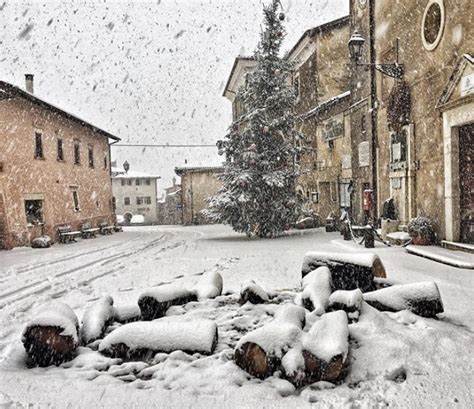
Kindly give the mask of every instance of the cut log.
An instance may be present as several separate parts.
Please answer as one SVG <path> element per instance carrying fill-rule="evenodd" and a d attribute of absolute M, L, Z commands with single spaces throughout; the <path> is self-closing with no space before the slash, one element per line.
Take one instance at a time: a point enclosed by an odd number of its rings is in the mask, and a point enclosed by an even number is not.
<path fill-rule="evenodd" d="M 277 314 L 272 322 L 249 333 L 240 339 L 235 349 L 234 358 L 237 365 L 250 374 L 261 379 L 271 376 L 274 372 L 280 368 L 282 358 L 288 350 L 292 348 L 300 339 L 305 320 L 305 310 L 299 306 L 293 305 L 286 305 L 281 307 Z"/>
<path fill-rule="evenodd" d="M 327 267 L 319 267 L 304 277 L 302 281 L 303 288 L 302 295 L 302 303 L 304 307 L 310 311 L 314 310 L 316 315 L 320 315 L 325 314 L 331 292 L 331 273 Z"/>
<path fill-rule="evenodd" d="M 215 272 L 205 272 L 198 280 L 194 287 L 192 291 L 196 294 L 196 296 L 199 301 L 207 299 L 211 299 L 221 295 L 223 288 L 223 281 L 222 277 L 219 273 Z"/>
<path fill-rule="evenodd" d="M 420 316 L 431 318 L 444 311 L 443 304 L 438 287 L 435 282 L 424 282 L 401 285 L 395 285 L 375 291 L 364 294 L 364 300 L 373 307 L 381 311 L 386 311 L 395 312 L 403 310 L 408 310 Z"/>
<path fill-rule="evenodd" d="M 302 278 L 320 266 L 326 266 L 331 270 L 332 291 L 341 290 L 353 290 L 359 287 L 362 292 L 370 291 L 374 289 L 373 277 L 379 277 L 386 278 L 386 274 L 385 269 L 380 259 L 377 255 L 366 253 L 358 254 L 350 254 L 314 252 L 310 252 L 305 255 L 302 268 Z"/>
<path fill-rule="evenodd" d="M 28 356 L 29 361 L 32 365 L 41 366 L 58 365 L 73 358 L 74 353 L 78 345 L 78 331 L 79 325 L 77 317 L 71 308 L 65 304 L 58 302 L 53 302 L 46 305 L 40 309 L 35 317 L 26 325 L 22 334 L 22 341 Z"/>
<path fill-rule="evenodd" d="M 153 320 L 164 316 L 169 307 L 176 305 L 183 305 L 192 301 L 197 301 L 197 296 L 193 291 L 187 288 L 181 283 L 174 283 L 162 285 L 153 290 L 148 291 L 140 296 L 138 302 L 141 312 L 142 319 L 146 321 Z"/>
<path fill-rule="evenodd" d="M 132 305 L 116 306 L 114 308 L 114 317 L 115 321 L 124 324 L 141 320 L 141 312 L 139 306 L 136 304 L 130 304 Z"/>
<path fill-rule="evenodd" d="M 81 335 L 81 339 L 84 345 L 86 345 L 102 337 L 108 326 L 113 322 L 115 315 L 115 311 L 113 305 L 113 298 L 110 296 L 105 296 L 88 308 L 84 313 L 82 320 Z"/>
<path fill-rule="evenodd" d="M 185 321 L 178 317 L 167 317 L 162 319 L 150 322 L 137 322 L 123 325 L 106 336 L 99 345 L 99 351 L 109 356 L 128 359 L 128 358 L 146 355 L 159 352 L 169 353 L 177 350 L 181 350 L 188 353 L 194 353 L 211 354 L 214 350 L 218 341 L 218 333 L 217 326 L 213 321 L 207 320 L 195 320 L 191 322 Z"/>
<path fill-rule="evenodd" d="M 362 306 L 363 299 L 363 295 L 359 288 L 355 290 L 349 291 L 338 290 L 331 294 L 329 298 L 328 311 L 334 311 L 341 310 L 345 311 L 350 322 L 357 322 L 359 317 Z"/>
<path fill-rule="evenodd" d="M 309 331 L 303 338 L 303 356 L 305 364 L 305 382 L 308 383 L 323 381 L 333 382 L 338 380 L 342 377 L 346 362 L 349 349 L 349 329 L 346 314 L 342 311 L 335 311 L 324 315 L 317 321 L 314 324 Z"/>
<path fill-rule="evenodd" d="M 251 280 L 244 283 L 241 288 L 240 295 L 240 303 L 243 304 L 247 302 L 254 304 L 261 304 L 269 301 L 269 297 L 266 291 L 252 280 Z"/>

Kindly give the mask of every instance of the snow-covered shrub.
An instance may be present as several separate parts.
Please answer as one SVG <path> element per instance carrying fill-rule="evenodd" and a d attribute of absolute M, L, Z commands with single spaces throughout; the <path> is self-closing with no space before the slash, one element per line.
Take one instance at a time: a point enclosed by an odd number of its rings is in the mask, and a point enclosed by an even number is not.
<path fill-rule="evenodd" d="M 413 241 L 414 245 L 415 244 L 425 245 L 433 243 L 435 236 L 435 231 L 433 221 L 429 217 L 423 216 L 418 216 L 415 218 L 410 220 L 408 227 L 408 232 Z"/>

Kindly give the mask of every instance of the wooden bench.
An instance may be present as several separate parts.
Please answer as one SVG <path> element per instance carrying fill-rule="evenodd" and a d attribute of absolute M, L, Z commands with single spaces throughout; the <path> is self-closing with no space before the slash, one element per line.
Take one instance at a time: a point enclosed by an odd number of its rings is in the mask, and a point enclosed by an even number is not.
<path fill-rule="evenodd" d="M 106 222 L 102 222 L 98 224 L 98 229 L 99 227 L 100 234 L 104 235 L 113 234 L 115 227 L 114 225 L 108 225 L 108 223 Z"/>
<path fill-rule="evenodd" d="M 75 242 L 77 237 L 81 237 L 82 233 L 79 231 L 73 231 L 71 226 L 69 225 L 62 225 L 64 226 L 59 226 L 58 229 L 59 239 L 61 243 L 66 243 Z"/>
<path fill-rule="evenodd" d="M 81 228 L 82 238 L 86 239 L 89 238 L 96 237 L 97 232 L 100 230 L 98 227 L 93 229 L 90 223 L 85 223 L 81 225 Z"/>

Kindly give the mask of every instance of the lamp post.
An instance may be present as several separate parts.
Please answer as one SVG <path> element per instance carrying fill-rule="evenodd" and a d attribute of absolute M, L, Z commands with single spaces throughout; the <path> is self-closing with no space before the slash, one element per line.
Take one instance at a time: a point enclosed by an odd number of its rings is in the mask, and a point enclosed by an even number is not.
<path fill-rule="evenodd" d="M 352 35 L 348 42 L 348 46 L 351 60 L 358 66 L 373 67 L 378 71 L 387 76 L 397 79 L 403 78 L 404 74 L 404 66 L 398 62 L 398 38 L 396 44 L 396 62 L 389 64 L 367 63 L 362 63 L 360 62 L 362 55 L 363 48 L 365 40 L 359 32 L 355 30 Z"/>

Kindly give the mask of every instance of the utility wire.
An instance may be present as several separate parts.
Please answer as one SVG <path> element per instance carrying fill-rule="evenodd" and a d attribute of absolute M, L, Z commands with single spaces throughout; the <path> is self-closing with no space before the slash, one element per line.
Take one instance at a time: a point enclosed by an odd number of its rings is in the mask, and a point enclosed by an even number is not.
<path fill-rule="evenodd" d="M 168 148 L 194 148 L 211 147 L 216 148 L 215 144 L 212 145 L 202 144 L 189 145 L 185 144 L 114 144 L 113 147 L 142 147 L 140 148 L 147 147 Z"/>

